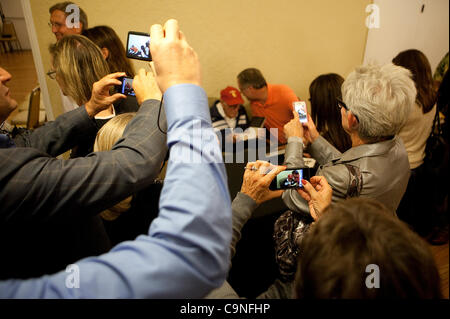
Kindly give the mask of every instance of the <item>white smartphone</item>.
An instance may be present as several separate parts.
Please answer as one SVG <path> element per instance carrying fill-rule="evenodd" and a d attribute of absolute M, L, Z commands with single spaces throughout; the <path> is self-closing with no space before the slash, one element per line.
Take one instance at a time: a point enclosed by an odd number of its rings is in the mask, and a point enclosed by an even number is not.
<path fill-rule="evenodd" d="M 301 123 L 307 123 L 308 119 L 307 118 L 307 107 L 305 102 L 303 101 L 295 101 L 297 102 L 293 102 L 295 111 L 298 113 L 299 117 Z"/>

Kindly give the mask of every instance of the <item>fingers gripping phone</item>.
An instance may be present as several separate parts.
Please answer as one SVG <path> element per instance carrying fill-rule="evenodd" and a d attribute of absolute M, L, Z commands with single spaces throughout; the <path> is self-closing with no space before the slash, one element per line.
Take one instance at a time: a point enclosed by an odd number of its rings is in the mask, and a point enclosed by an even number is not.
<path fill-rule="evenodd" d="M 309 168 L 295 168 L 291 169 L 287 169 L 281 172 L 274 178 L 269 187 L 270 190 L 274 190 L 293 189 L 301 188 L 304 186 L 301 182 L 302 179 L 309 180 L 310 178 L 310 172 Z"/>
<path fill-rule="evenodd" d="M 297 102 L 293 102 L 295 111 L 298 113 L 299 117 L 301 123 L 304 124 L 308 122 L 307 115 L 307 107 L 305 102 L 303 101 L 295 101 Z"/>
<path fill-rule="evenodd" d="M 147 33 L 137 32 L 133 31 L 129 31 L 128 33 L 126 51 L 126 56 L 129 58 L 147 61 L 152 61 L 150 50 L 150 35 Z"/>
<path fill-rule="evenodd" d="M 133 79 L 128 77 L 121 77 L 117 79 L 120 81 L 121 81 L 121 85 L 117 87 L 117 92 L 120 93 L 124 94 L 128 96 L 135 96 L 135 93 L 132 87 L 132 85 Z"/>

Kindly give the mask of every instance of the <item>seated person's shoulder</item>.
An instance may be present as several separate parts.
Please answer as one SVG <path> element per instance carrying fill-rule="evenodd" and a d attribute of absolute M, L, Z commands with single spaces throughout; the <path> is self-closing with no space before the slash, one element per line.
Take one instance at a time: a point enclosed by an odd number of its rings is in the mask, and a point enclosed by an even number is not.
<path fill-rule="evenodd" d="M 271 91 L 275 99 L 282 103 L 289 103 L 289 107 L 293 107 L 290 103 L 290 102 L 299 100 L 299 99 L 295 93 L 289 86 L 282 84 L 275 84 L 277 85 L 272 85 L 272 87 Z"/>
<path fill-rule="evenodd" d="M 220 101 L 221 100 L 217 100 L 211 105 L 210 109 L 210 113 L 212 122 L 223 119 L 223 118 L 220 114 L 218 110 L 217 105 Z"/>
<path fill-rule="evenodd" d="M 272 90 L 279 93 L 289 92 L 293 92 L 293 91 L 288 85 L 282 84 L 271 84 Z"/>

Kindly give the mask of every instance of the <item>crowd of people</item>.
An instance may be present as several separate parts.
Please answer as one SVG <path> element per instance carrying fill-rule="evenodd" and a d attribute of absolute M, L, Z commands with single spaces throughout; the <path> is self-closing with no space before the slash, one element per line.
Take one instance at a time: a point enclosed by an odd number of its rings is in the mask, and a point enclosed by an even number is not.
<path fill-rule="evenodd" d="M 0 176 L 0 232 L 3 261 L 0 265 L 0 298 L 240 298 L 226 278 L 244 226 L 260 204 L 281 197 L 286 208 L 274 224 L 274 247 L 279 276 L 258 298 L 441 298 L 439 273 L 424 237 L 432 243 L 448 242 L 448 189 L 440 211 L 426 199 L 428 180 L 423 172 L 426 143 L 437 111 L 444 116 L 444 133 L 448 114 L 447 71 L 440 65 L 440 83 L 433 79 L 430 64 L 422 52 L 415 50 L 402 51 L 389 64 L 358 66 L 346 78 L 334 73 L 320 75 L 309 85 L 311 112 L 303 124 L 292 105 L 300 98 L 288 86 L 268 83 L 259 69 L 249 68 L 237 74 L 236 87 L 228 85 L 210 107 L 201 83 L 199 58 L 173 19 L 151 26 L 152 71 L 134 71 L 121 41 L 113 29 L 107 26 L 88 27 L 87 14 L 80 8 L 80 27 L 69 28 L 65 24 L 66 8 L 72 2 L 63 2 L 50 7 L 50 23 L 57 42 L 50 47 L 52 70 L 47 74 L 59 84 L 67 112 L 35 130 L 10 127 L 6 120 L 17 106 L 6 84 L 13 76 L 0 66 L 0 159 L 3 164 Z M 242 94 L 250 102 L 251 117 L 263 117 L 265 126 L 285 148 L 284 166 L 262 161 L 246 163 L 241 191 L 231 200 L 222 155 L 227 129 L 249 129 L 250 121 Z M 319 163 L 315 175 L 308 180 L 302 178 L 297 170 L 305 167 L 304 156 L 313 157 Z M 132 77 L 135 97 L 113 92 L 123 76 Z M 288 169 L 293 173 L 286 178 L 289 189 L 271 190 L 269 186 L 277 175 Z M 68 285 L 66 267 L 76 265 L 80 277 Z M 382 271 L 374 282 L 368 283 L 368 266 Z M 57 158 L 66 151 L 72 152 L 69 159 Z M 158 178 L 165 165 L 164 180 Z"/>

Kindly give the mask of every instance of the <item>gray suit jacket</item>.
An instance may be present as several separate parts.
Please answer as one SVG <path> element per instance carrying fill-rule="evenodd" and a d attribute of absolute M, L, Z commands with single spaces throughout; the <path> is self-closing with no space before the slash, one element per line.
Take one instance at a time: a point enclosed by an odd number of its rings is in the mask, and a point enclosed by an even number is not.
<path fill-rule="evenodd" d="M 310 145 L 309 151 L 312 157 L 316 159 L 320 165 L 316 175 L 325 176 L 328 182 L 333 189 L 333 202 L 349 197 L 350 186 L 352 179 L 349 169 L 354 168 L 360 176 L 362 182 L 359 186 L 359 196 L 374 198 L 382 203 L 395 214 L 397 208 L 406 189 L 410 174 L 410 169 L 406 150 L 400 138 L 396 136 L 392 139 L 381 142 L 353 147 L 344 153 L 341 153 L 322 137 L 320 137 Z M 290 141 L 287 146 L 285 158 L 287 167 L 301 167 L 303 163 L 303 144 L 295 141 Z M 309 214 L 309 209 L 307 204 L 295 190 L 286 190 L 283 195 L 283 199 L 286 205 L 293 211 Z"/>
<path fill-rule="evenodd" d="M 159 101 L 149 100 L 144 102 L 136 116 L 125 129 L 123 136 L 110 152 L 93 153 L 86 157 L 68 160 L 61 160 L 51 157 L 68 149 L 76 143 L 80 135 L 85 136 L 87 130 L 95 129 L 95 125 L 89 118 L 83 107 L 60 117 L 51 125 L 35 130 L 31 137 L 27 148 L 0 149 L 0 161 L 2 165 L 0 172 L 0 203 L 0 227 L 6 223 L 36 220 L 44 220 L 59 214 L 67 216 L 73 214 L 96 214 L 149 185 L 159 173 L 159 167 L 167 152 L 166 136 L 160 132 L 157 126 L 157 116 Z M 163 130 L 167 127 L 164 111 L 160 120 Z"/>
<path fill-rule="evenodd" d="M 129 124 L 125 130 L 123 136 L 109 152 L 92 153 L 86 157 L 67 160 L 60 160 L 53 157 L 73 147 L 79 139 L 95 135 L 96 127 L 83 107 L 63 115 L 55 121 L 24 136 L 19 139 L 15 138 L 16 143 L 27 147 L 0 149 L 0 160 L 2 164 L 0 172 L 0 249 L 4 258 L 0 264 L 0 278 L 27 278 L 52 273 L 81 258 L 106 252 L 109 248 L 109 242 L 100 219 L 96 214 L 150 185 L 158 174 L 160 166 L 167 152 L 166 137 L 157 127 L 157 118 L 159 101 L 149 100 L 144 102 L 134 119 Z M 161 113 L 161 127 L 166 131 L 165 113 Z"/>
<path fill-rule="evenodd" d="M 60 116 L 54 121 L 48 122 L 44 125 L 38 128 L 33 130 L 17 127 L 13 127 L 5 123 L 6 130 L 12 138 L 17 147 L 32 147 L 55 157 L 70 149 L 80 141 L 95 138 L 97 131 L 95 121 L 88 118 L 84 107 L 80 107 L 72 111 L 65 113 Z"/>

